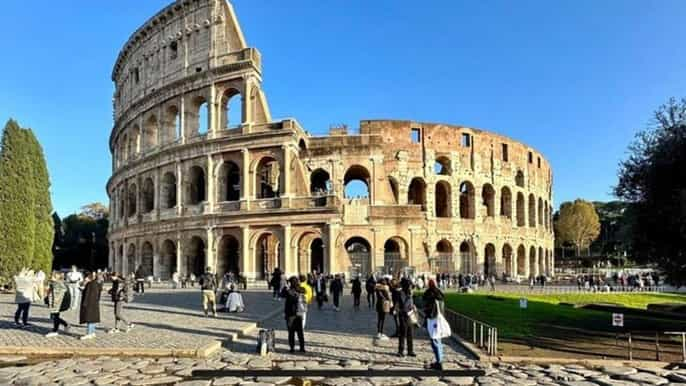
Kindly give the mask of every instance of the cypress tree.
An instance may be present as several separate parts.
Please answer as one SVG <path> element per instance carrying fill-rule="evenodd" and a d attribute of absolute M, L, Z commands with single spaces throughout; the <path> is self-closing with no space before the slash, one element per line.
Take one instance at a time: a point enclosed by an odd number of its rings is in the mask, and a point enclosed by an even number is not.
<path fill-rule="evenodd" d="M 11 281 L 12 276 L 24 267 L 29 267 L 33 259 L 35 231 L 35 196 L 33 178 L 32 161 L 30 151 L 29 139 L 25 131 L 13 120 L 9 120 L 4 128 L 1 141 L 0 156 L 0 280 L 6 283 Z"/>
<path fill-rule="evenodd" d="M 52 269 L 52 246 L 54 238 L 54 224 L 52 214 L 53 209 L 50 194 L 50 183 L 48 171 L 42 147 L 33 133 L 31 129 L 26 129 L 25 132 L 28 141 L 33 168 L 35 222 L 34 237 L 34 247 L 31 267 L 36 270 L 40 269 L 47 273 Z"/>

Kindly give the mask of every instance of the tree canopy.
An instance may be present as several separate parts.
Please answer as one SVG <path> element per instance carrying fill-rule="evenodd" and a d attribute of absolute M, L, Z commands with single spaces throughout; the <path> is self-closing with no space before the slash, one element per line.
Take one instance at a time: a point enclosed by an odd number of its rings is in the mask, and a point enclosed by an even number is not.
<path fill-rule="evenodd" d="M 677 285 L 686 284 L 686 98 L 679 101 L 673 98 L 654 113 L 653 120 L 647 128 L 639 132 L 629 148 L 629 157 L 620 163 L 618 175 L 619 181 L 613 192 L 619 197 L 628 202 L 634 214 L 630 229 L 631 245 L 634 259 L 640 262 L 657 264 L 667 275 L 669 280 Z"/>
<path fill-rule="evenodd" d="M 569 243 L 575 246 L 577 256 L 580 256 L 580 250 L 589 247 L 590 243 L 596 239 L 600 233 L 600 223 L 598 215 L 592 203 L 581 199 L 578 199 L 573 202 L 566 202 L 561 204 L 558 217 L 554 224 L 556 235 L 561 243 Z"/>
<path fill-rule="evenodd" d="M 108 221 L 109 211 L 103 204 L 97 202 L 82 206 L 81 212 L 70 215 L 61 220 L 55 213 L 56 221 L 60 226 L 55 228 L 55 244 L 54 251 L 56 267 L 68 267 L 72 265 L 89 269 L 106 268 L 108 263 L 108 255 L 109 251 L 107 239 Z"/>

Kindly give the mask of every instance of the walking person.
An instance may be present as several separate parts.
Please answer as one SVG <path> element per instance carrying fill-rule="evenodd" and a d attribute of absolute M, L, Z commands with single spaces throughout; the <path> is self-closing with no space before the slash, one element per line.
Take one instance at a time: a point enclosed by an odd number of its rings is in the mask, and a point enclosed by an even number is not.
<path fill-rule="evenodd" d="M 390 312 L 391 308 L 391 296 L 389 284 L 389 280 L 386 277 L 377 283 L 375 287 L 377 320 L 377 339 L 384 340 L 390 339 L 383 333 L 386 314 Z"/>
<path fill-rule="evenodd" d="M 121 331 L 119 328 L 119 322 L 124 323 L 126 327 L 124 331 L 127 332 L 131 330 L 134 326 L 134 324 L 129 322 L 124 316 L 124 305 L 132 299 L 133 299 L 132 288 L 131 289 L 132 283 L 124 277 L 119 276 L 115 271 L 112 275 L 112 287 L 109 292 L 114 306 L 114 314 L 115 318 L 114 327 L 107 332 L 110 333 L 116 333 Z"/>
<path fill-rule="evenodd" d="M 201 288 L 202 294 L 202 304 L 205 316 L 206 318 L 209 312 L 208 307 L 211 306 L 212 314 L 213 318 L 217 316 L 216 309 L 216 298 L 215 294 L 217 287 L 217 280 L 215 276 L 211 271 L 211 267 L 207 267 L 205 273 L 201 277 L 199 283 Z"/>
<path fill-rule="evenodd" d="M 353 295 L 354 303 L 354 310 L 359 310 L 360 306 L 360 301 L 362 289 L 362 284 L 359 275 L 352 280 L 352 284 L 351 293 Z"/>
<path fill-rule="evenodd" d="M 273 292 L 273 298 L 274 300 L 278 300 L 280 293 L 280 289 L 281 273 L 279 267 L 275 268 L 272 274 L 271 280 L 269 281 L 269 285 L 271 288 Z"/>
<path fill-rule="evenodd" d="M 343 292 L 343 283 L 339 274 L 336 274 L 331 284 L 330 289 L 333 299 L 334 310 L 337 312 L 340 311 L 340 298 Z"/>
<path fill-rule="evenodd" d="M 319 273 L 319 274 L 315 282 L 315 290 L 316 298 L 318 306 L 318 309 L 322 309 L 324 301 L 325 302 L 329 300 L 326 294 L 326 284 L 327 286 L 326 280 L 323 274 Z"/>
<path fill-rule="evenodd" d="M 25 327 L 29 326 L 28 320 L 30 307 L 35 295 L 35 277 L 32 271 L 23 268 L 14 278 L 16 292 L 15 293 L 15 302 L 17 305 L 17 309 L 14 316 L 15 325 L 19 327 L 21 326 Z"/>
<path fill-rule="evenodd" d="M 142 265 L 139 265 L 139 266 L 135 272 L 136 293 L 143 294 L 144 294 L 145 290 L 145 273 Z"/>
<path fill-rule="evenodd" d="M 294 276 L 289 279 L 290 287 L 286 287 L 282 292 L 282 296 L 285 297 L 285 316 L 288 332 L 288 341 L 290 349 L 290 353 L 294 353 L 295 343 L 295 336 L 297 333 L 300 348 L 300 352 L 305 352 L 305 344 L 303 328 L 303 316 L 305 315 L 307 308 L 305 296 L 305 289 L 301 286 L 298 278 Z"/>
<path fill-rule="evenodd" d="M 299 280 L 300 286 L 304 291 L 306 305 L 310 305 L 313 299 L 313 290 L 307 281 L 305 275 L 300 275 Z M 307 318 L 307 311 L 305 311 L 302 316 L 303 323 L 302 324 L 304 330 L 306 324 Z"/>
<path fill-rule="evenodd" d="M 65 320 L 60 317 L 60 313 L 69 309 L 71 300 L 69 291 L 64 279 L 64 274 L 58 271 L 54 271 L 49 283 L 47 297 L 50 316 L 53 322 L 53 327 L 52 331 L 46 334 L 46 337 L 57 337 L 60 324 L 64 327 L 65 334 L 70 331 L 70 325 Z"/>
<path fill-rule="evenodd" d="M 370 274 L 367 279 L 365 284 L 365 288 L 367 296 L 368 308 L 373 308 L 375 304 L 375 296 L 376 298 L 375 292 L 376 282 L 373 275 Z"/>
<path fill-rule="evenodd" d="M 79 319 L 81 324 L 86 324 L 87 328 L 87 333 L 79 338 L 83 340 L 95 338 L 96 324 L 100 322 L 100 309 L 99 304 L 100 300 L 101 286 L 97 280 L 95 271 L 87 274 L 82 283 L 82 294 L 81 298 Z"/>
<path fill-rule="evenodd" d="M 425 324 L 428 319 L 436 319 L 440 311 L 438 303 L 439 302 L 443 301 L 444 297 L 443 293 L 437 288 L 435 281 L 429 279 L 428 287 L 423 295 L 423 299 L 425 319 Z M 431 345 L 435 356 L 436 362 L 431 364 L 430 368 L 438 370 L 443 370 L 442 364 L 443 360 L 443 349 L 442 342 L 440 338 L 431 339 Z"/>
<path fill-rule="evenodd" d="M 392 304 L 390 313 L 393 317 L 394 322 L 395 326 L 395 332 L 391 337 L 395 338 L 399 336 L 399 316 L 397 312 L 397 305 L 396 303 L 399 299 L 399 295 L 400 289 L 398 281 L 396 279 L 392 279 L 390 284 L 391 298 Z"/>
<path fill-rule="evenodd" d="M 67 274 L 67 283 L 71 298 L 71 310 L 75 310 L 80 304 L 80 287 L 83 280 L 83 276 L 81 272 L 77 270 L 77 268 L 74 264 L 71 269 Z"/>
<path fill-rule="evenodd" d="M 407 345 L 407 355 L 411 357 L 416 357 L 413 347 L 413 342 L 414 326 L 417 320 L 417 315 L 412 295 L 412 285 L 409 280 L 403 279 L 400 284 L 401 290 L 397 292 L 397 298 L 395 302 L 396 306 L 396 314 L 398 315 L 399 325 L 398 337 L 399 339 L 398 354 L 399 358 L 404 356 L 405 342 Z"/>

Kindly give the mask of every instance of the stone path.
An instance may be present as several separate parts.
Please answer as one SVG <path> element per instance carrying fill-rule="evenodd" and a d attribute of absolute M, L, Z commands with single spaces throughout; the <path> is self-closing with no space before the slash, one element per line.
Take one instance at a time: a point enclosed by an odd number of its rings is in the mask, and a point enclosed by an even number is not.
<path fill-rule="evenodd" d="M 136 296 L 135 301 L 126 305 L 126 317 L 137 326 L 128 333 L 107 334 L 106 331 L 114 326 L 113 307 L 106 294 L 107 284 L 102 294 L 101 311 L 101 322 L 98 326 L 95 339 L 82 341 L 77 338 L 85 333 L 85 326 L 78 326 L 78 310 L 63 312 L 63 318 L 74 325 L 70 333 L 51 338 L 43 337 L 52 327 L 48 310 L 43 304 L 32 304 L 30 311 L 30 319 L 31 327 L 19 329 L 14 327 L 13 316 L 16 309 L 13 295 L 0 295 L 0 348 L 24 347 L 34 349 L 94 349 L 98 348 L 117 349 L 167 350 L 191 351 L 200 349 L 216 341 L 224 342 L 232 338 L 256 320 L 260 320 L 273 311 L 273 305 L 266 301 L 269 297 L 267 291 L 259 290 L 244 292 L 244 298 L 247 308 L 245 313 L 237 314 L 219 313 L 219 318 L 205 318 L 201 310 L 201 298 L 199 288 L 173 290 L 166 287 L 147 289 L 144 295 Z"/>

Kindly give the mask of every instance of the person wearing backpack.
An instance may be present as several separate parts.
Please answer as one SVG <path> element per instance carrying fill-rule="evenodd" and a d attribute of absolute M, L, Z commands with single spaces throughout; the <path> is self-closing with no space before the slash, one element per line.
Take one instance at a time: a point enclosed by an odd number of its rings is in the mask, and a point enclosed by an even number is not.
<path fill-rule="evenodd" d="M 119 276 L 116 272 L 113 272 L 111 276 L 112 282 L 112 287 L 109 291 L 114 307 L 114 314 L 115 318 L 114 327 L 107 332 L 110 333 L 116 333 L 122 331 L 118 328 L 120 321 L 126 325 L 125 333 L 129 331 L 134 327 L 134 324 L 129 322 L 124 316 L 124 308 L 125 304 L 132 301 L 133 294 L 131 281 Z"/>
<path fill-rule="evenodd" d="M 205 273 L 200 277 L 199 283 L 201 287 L 202 295 L 202 304 L 205 316 L 208 316 L 208 308 L 211 304 L 213 318 L 217 316 L 216 309 L 216 297 L 215 293 L 217 288 L 217 280 L 215 276 L 211 271 L 211 267 L 207 267 Z"/>
<path fill-rule="evenodd" d="M 443 301 L 444 297 L 443 293 L 437 288 L 436 283 L 433 279 L 430 279 L 428 283 L 428 287 L 423 296 L 424 312 L 425 320 L 424 318 L 425 325 L 429 319 L 436 319 L 440 312 L 438 302 Z M 440 338 L 435 339 L 431 339 L 431 346 L 437 362 L 431 364 L 429 368 L 437 370 L 443 370 L 442 362 L 443 360 L 443 346 Z"/>
<path fill-rule="evenodd" d="M 352 283 L 351 294 L 353 295 L 354 303 L 354 310 L 359 310 L 360 306 L 360 299 L 362 291 L 362 286 L 361 281 L 359 275 L 358 275 L 350 282 Z"/>
<path fill-rule="evenodd" d="M 414 326 L 417 320 L 416 310 L 413 302 L 412 291 L 412 285 L 409 279 L 403 278 L 400 283 L 400 290 L 393 294 L 397 297 L 394 302 L 396 314 L 398 316 L 399 324 L 398 336 L 399 340 L 398 357 L 404 357 L 405 341 L 407 344 L 407 355 L 411 357 L 416 357 L 413 348 L 413 342 Z"/>
<path fill-rule="evenodd" d="M 306 314 L 307 310 L 307 302 L 305 296 L 305 290 L 300 285 L 299 279 L 294 276 L 289 279 L 290 286 L 283 289 L 282 295 L 285 299 L 285 318 L 287 323 L 288 335 L 288 341 L 291 353 L 294 353 L 295 341 L 295 335 L 297 332 L 300 349 L 300 352 L 305 352 L 305 344 L 303 328 L 303 318 Z"/>
<path fill-rule="evenodd" d="M 367 297 L 368 308 L 372 309 L 375 305 L 375 290 L 376 282 L 374 276 L 370 274 L 365 284 L 365 286 Z"/>
<path fill-rule="evenodd" d="M 69 309 L 71 301 L 70 295 L 66 284 L 64 281 L 64 274 L 58 271 L 54 271 L 50 280 L 47 297 L 47 302 L 50 312 L 50 317 L 53 321 L 53 327 L 52 331 L 46 334 L 46 337 L 57 337 L 60 324 L 64 326 L 64 331 L 68 333 L 70 330 L 70 324 L 60 317 L 60 313 Z"/>

